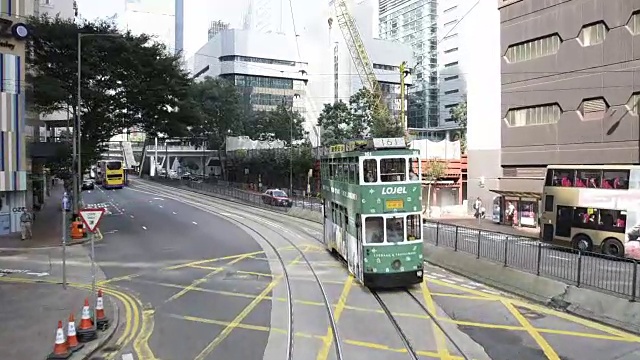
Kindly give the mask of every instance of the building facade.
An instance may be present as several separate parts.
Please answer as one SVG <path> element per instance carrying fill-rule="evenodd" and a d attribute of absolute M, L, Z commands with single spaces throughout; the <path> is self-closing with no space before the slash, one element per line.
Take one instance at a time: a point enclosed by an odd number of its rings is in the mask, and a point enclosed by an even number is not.
<path fill-rule="evenodd" d="M 404 43 L 410 46 L 413 52 L 412 63 L 414 64 L 413 73 L 414 83 L 410 91 L 408 101 L 408 125 L 418 139 L 436 135 L 433 131 L 438 130 L 439 121 L 438 94 L 438 79 L 437 0 L 378 0 L 379 23 L 379 36 L 383 39 Z"/>
<path fill-rule="evenodd" d="M 33 119 L 27 121 L 24 86 L 25 74 L 25 40 L 20 35 L 28 34 L 28 30 L 17 32 L 12 30 L 17 28 L 26 16 L 34 15 L 39 2 L 31 0 L 0 0 L 0 18 L 11 23 L 10 30 L 0 35 L 0 176 L 0 235 L 20 231 L 20 224 L 19 220 L 22 209 L 26 207 L 30 209 L 33 203 L 31 185 L 29 177 L 32 171 L 31 164 L 27 152 L 27 143 L 35 141 L 39 122 L 37 116 Z"/>
<path fill-rule="evenodd" d="M 640 164 L 638 105 L 640 98 L 640 53 L 632 50 L 640 47 L 640 0 L 630 0 L 613 2 L 604 0 L 539 1 L 533 0 L 507 0 L 500 3 L 502 74 L 501 143 L 501 158 L 502 172 L 498 192 L 514 197 L 518 194 L 525 194 L 529 201 L 541 192 L 545 173 L 545 166 L 549 164 Z"/>
<path fill-rule="evenodd" d="M 260 32 L 248 30 L 229 29 L 221 31 L 210 40 L 186 62 L 192 67 L 190 71 L 194 74 L 200 73 L 200 78 L 208 77 L 219 77 L 227 79 L 234 83 L 239 89 L 247 106 L 254 110 L 273 110 L 284 101 L 292 110 L 297 111 L 306 118 L 305 127 L 310 134 L 314 134 L 314 129 L 317 119 L 310 118 L 306 111 L 305 103 L 307 80 L 307 63 L 297 61 L 298 55 L 295 43 L 292 39 L 281 34 Z M 310 135 L 310 142 L 315 143 L 317 137 Z"/>
<path fill-rule="evenodd" d="M 58 16 L 64 19 L 70 19 L 76 16 L 77 9 L 77 5 L 75 0 L 36 0 L 38 7 L 34 6 L 34 15 L 46 14 L 52 17 Z"/>

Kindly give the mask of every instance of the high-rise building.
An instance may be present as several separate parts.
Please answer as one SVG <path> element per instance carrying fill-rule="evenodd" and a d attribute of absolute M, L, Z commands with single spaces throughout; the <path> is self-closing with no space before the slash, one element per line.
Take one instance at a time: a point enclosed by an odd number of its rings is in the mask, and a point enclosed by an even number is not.
<path fill-rule="evenodd" d="M 140 34 L 144 33 L 156 37 L 156 40 L 164 44 L 171 53 L 176 52 L 178 49 L 177 45 L 182 47 L 181 39 L 176 40 L 176 34 L 179 34 L 179 27 L 183 22 L 175 11 L 182 7 L 177 5 L 183 0 L 126 0 L 124 18 L 126 28 L 136 34 Z"/>
<path fill-rule="evenodd" d="M 439 124 L 438 89 L 438 59 L 437 22 L 437 0 L 378 0 L 379 26 L 379 34 L 382 39 L 397 41 L 410 45 L 413 51 L 413 85 L 409 92 L 408 103 L 408 126 L 413 132 L 417 138 L 434 137 Z"/>
<path fill-rule="evenodd" d="M 249 0 L 243 19 L 243 30 L 252 30 L 260 32 L 270 32 L 281 33 L 285 32 L 284 27 L 285 22 L 290 25 L 291 21 L 291 17 L 287 4 L 287 8 L 284 7 L 284 0 Z"/>
<path fill-rule="evenodd" d="M 210 40 L 217 34 L 222 30 L 224 30 L 229 29 L 230 25 L 229 23 L 226 23 L 220 20 L 216 21 L 212 21 L 210 24 L 208 31 L 208 40 Z"/>

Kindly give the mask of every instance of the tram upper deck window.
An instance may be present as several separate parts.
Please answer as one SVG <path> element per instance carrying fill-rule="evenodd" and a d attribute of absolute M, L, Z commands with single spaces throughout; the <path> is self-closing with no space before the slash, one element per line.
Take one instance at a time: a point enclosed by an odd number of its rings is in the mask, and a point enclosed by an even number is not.
<path fill-rule="evenodd" d="M 404 217 L 392 217 L 392 218 L 386 218 L 387 241 L 391 243 L 404 242 Z"/>
<path fill-rule="evenodd" d="M 365 234 L 364 239 L 366 243 L 374 244 L 377 243 L 384 243 L 384 222 L 382 217 L 377 216 L 375 217 L 367 217 L 365 220 Z"/>
<path fill-rule="evenodd" d="M 405 158 L 388 158 L 386 159 L 380 159 L 380 174 L 381 182 L 392 182 L 405 181 L 407 172 L 407 162 Z"/>
<path fill-rule="evenodd" d="M 408 215 L 406 219 L 407 231 L 407 241 L 421 240 L 421 233 L 422 225 L 420 215 Z"/>
<path fill-rule="evenodd" d="M 364 160 L 363 164 L 364 172 L 364 179 L 365 183 L 372 183 L 377 182 L 378 175 L 377 168 L 377 163 L 375 159 L 366 159 L 368 160 Z"/>

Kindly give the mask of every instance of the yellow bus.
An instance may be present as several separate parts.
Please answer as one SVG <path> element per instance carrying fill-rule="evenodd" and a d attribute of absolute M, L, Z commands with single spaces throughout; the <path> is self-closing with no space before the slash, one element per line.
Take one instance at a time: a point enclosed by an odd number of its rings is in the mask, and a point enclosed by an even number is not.
<path fill-rule="evenodd" d="M 640 166 L 628 165 L 548 165 L 542 199 L 542 210 L 540 219 L 541 229 L 540 237 L 541 241 L 584 251 L 602 252 L 607 255 L 625 257 L 625 245 L 628 241 L 627 234 L 632 227 L 640 222 Z"/>
<path fill-rule="evenodd" d="M 122 161 L 118 160 L 103 160 L 98 163 L 98 167 L 96 183 L 101 184 L 103 188 L 108 189 L 123 188 L 125 183 L 125 174 L 123 166 Z"/>

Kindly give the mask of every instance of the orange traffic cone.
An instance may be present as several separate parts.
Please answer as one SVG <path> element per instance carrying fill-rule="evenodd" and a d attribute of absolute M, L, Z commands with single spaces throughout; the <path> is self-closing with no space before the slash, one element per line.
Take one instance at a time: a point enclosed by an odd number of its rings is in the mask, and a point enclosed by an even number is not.
<path fill-rule="evenodd" d="M 56 331 L 56 337 L 53 351 L 47 358 L 47 360 L 62 359 L 67 359 L 71 356 L 71 352 L 69 350 L 62 326 L 62 321 L 58 321 L 58 327 Z"/>
<path fill-rule="evenodd" d="M 82 315 L 77 334 L 79 341 L 85 343 L 93 340 L 97 338 L 97 333 L 93 327 L 93 323 L 91 319 L 89 306 L 89 302 L 88 298 L 85 298 L 85 302 L 82 311 Z"/>
<path fill-rule="evenodd" d="M 109 320 L 105 314 L 103 296 L 101 288 L 98 292 L 96 303 L 96 322 L 97 328 L 103 331 L 109 327 Z"/>
<path fill-rule="evenodd" d="M 79 344 L 78 339 L 76 334 L 75 321 L 73 313 L 71 313 L 69 318 L 67 334 L 67 341 L 69 348 L 70 352 L 74 352 L 84 347 L 84 344 Z"/>

